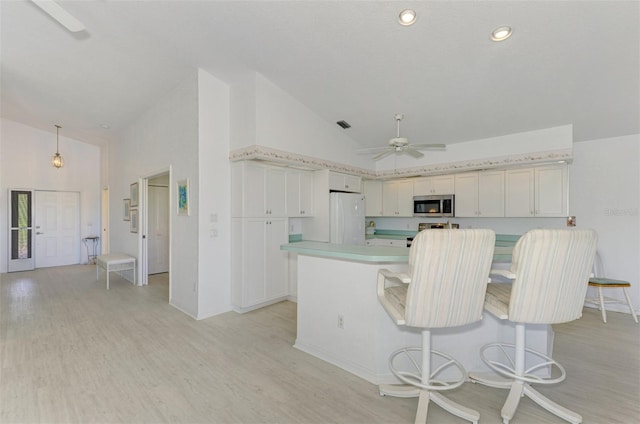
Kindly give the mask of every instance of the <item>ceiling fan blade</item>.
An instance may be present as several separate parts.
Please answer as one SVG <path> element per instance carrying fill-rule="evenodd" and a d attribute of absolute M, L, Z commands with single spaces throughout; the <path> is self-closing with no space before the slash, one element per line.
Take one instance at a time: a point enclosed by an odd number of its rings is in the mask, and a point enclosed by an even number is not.
<path fill-rule="evenodd" d="M 79 32 L 86 29 L 84 25 L 53 0 L 31 0 L 33 3 L 44 11 L 57 21 L 71 32 Z"/>
<path fill-rule="evenodd" d="M 381 147 L 377 147 L 360 149 L 355 152 L 358 154 L 369 154 L 376 153 L 388 150 L 389 148 L 388 146 L 385 146 Z"/>
<path fill-rule="evenodd" d="M 446 144 L 411 144 L 410 147 L 414 149 L 427 150 L 446 150 L 447 147 Z"/>
<path fill-rule="evenodd" d="M 424 156 L 424 154 L 416 150 L 411 147 L 411 148 L 404 149 L 403 152 L 406 153 L 415 158 L 420 158 Z"/>
<path fill-rule="evenodd" d="M 377 161 L 394 153 L 395 153 L 395 150 L 393 149 L 387 149 L 387 150 L 377 155 L 372 158 L 375 161 Z"/>

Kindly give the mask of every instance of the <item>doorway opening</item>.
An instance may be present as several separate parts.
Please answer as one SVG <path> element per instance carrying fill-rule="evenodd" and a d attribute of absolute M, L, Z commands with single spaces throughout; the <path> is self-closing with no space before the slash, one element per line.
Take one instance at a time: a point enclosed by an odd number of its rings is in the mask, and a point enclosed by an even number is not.
<path fill-rule="evenodd" d="M 171 301 L 171 242 L 170 238 L 171 232 L 171 215 L 170 211 L 171 197 L 170 183 L 171 179 L 171 174 L 170 169 L 157 172 L 143 178 L 141 186 L 141 230 L 140 281 L 142 285 L 152 284 L 165 286 L 168 300 Z"/>

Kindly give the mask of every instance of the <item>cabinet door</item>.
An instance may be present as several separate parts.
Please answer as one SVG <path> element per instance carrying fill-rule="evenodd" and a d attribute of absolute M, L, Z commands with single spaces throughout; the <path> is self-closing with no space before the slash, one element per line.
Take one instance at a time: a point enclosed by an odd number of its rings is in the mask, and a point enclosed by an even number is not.
<path fill-rule="evenodd" d="M 510 217 L 527 217 L 534 216 L 534 172 L 533 168 L 524 168 L 505 171 L 505 216 Z"/>
<path fill-rule="evenodd" d="M 455 179 L 453 175 L 442 175 L 444 176 L 429 177 L 431 181 L 431 188 L 432 192 L 430 194 L 438 195 L 441 194 L 453 194 L 455 191 Z"/>
<path fill-rule="evenodd" d="M 363 183 L 363 190 L 365 197 L 365 215 L 372 217 L 378 216 L 382 216 L 383 212 L 382 207 L 382 181 L 366 180 Z"/>
<path fill-rule="evenodd" d="M 361 186 L 362 182 L 361 177 L 350 175 L 345 174 L 344 177 L 344 190 L 349 192 L 360 193 L 361 191 Z"/>
<path fill-rule="evenodd" d="M 333 172 L 329 172 L 329 189 L 332 190 L 344 191 L 345 187 L 344 174 L 337 173 Z"/>
<path fill-rule="evenodd" d="M 242 281 L 242 300 L 241 307 L 247 307 L 261 302 L 265 300 L 265 269 L 266 220 L 263 218 L 259 219 L 246 219 L 243 223 L 243 232 L 242 245 L 243 257 L 242 264 L 244 277 Z"/>
<path fill-rule="evenodd" d="M 265 200 L 265 168 L 258 166 L 246 164 L 244 167 L 244 176 L 243 193 L 238 193 L 238 195 L 243 196 L 244 210 L 243 217 L 261 217 L 265 216 L 266 209 Z"/>
<path fill-rule="evenodd" d="M 314 175 L 310 172 L 300 172 L 300 188 L 299 195 L 300 203 L 299 201 L 300 216 L 312 216 L 314 213 L 314 207 L 313 203 L 314 195 Z"/>
<path fill-rule="evenodd" d="M 432 186 L 431 185 L 431 179 L 424 177 L 426 178 L 418 178 L 413 181 L 414 186 L 413 190 L 415 196 L 431 195 Z"/>
<path fill-rule="evenodd" d="M 282 297 L 288 295 L 288 252 L 280 250 L 280 246 L 288 242 L 287 219 L 266 219 L 266 239 L 263 248 L 266 262 L 265 279 L 265 300 L 270 300 L 278 297 Z"/>
<path fill-rule="evenodd" d="M 535 212 L 536 216 L 545 217 L 562 217 L 567 216 L 568 212 L 567 201 L 567 167 L 564 165 L 550 166 L 535 168 L 535 176 L 534 180 L 535 194 Z"/>
<path fill-rule="evenodd" d="M 397 206 L 398 216 L 405 217 L 413 217 L 413 181 L 409 180 L 399 181 L 397 184 Z"/>
<path fill-rule="evenodd" d="M 273 217 L 286 217 L 286 173 L 284 169 L 266 168 L 265 177 L 265 182 L 266 180 L 264 195 L 266 208 L 265 209 L 266 216 Z"/>
<path fill-rule="evenodd" d="M 391 181 L 383 182 L 382 189 L 382 204 L 383 216 L 390 216 L 388 217 L 398 216 L 398 187 L 396 182 Z"/>
<path fill-rule="evenodd" d="M 286 171 L 286 215 L 289 217 L 296 217 L 300 216 L 300 172 L 296 171 Z"/>
<path fill-rule="evenodd" d="M 478 173 L 478 206 L 479 216 L 484 217 L 504 217 L 504 183 L 505 175 L 504 171 L 488 171 Z"/>
<path fill-rule="evenodd" d="M 478 205 L 478 173 L 467 173 L 463 174 L 455 175 L 455 217 L 476 217 L 478 214 L 477 204 Z"/>

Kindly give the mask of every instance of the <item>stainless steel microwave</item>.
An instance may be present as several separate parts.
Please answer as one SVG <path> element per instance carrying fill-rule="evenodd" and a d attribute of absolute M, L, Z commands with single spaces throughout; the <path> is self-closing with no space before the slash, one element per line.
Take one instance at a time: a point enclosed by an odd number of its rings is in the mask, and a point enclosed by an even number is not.
<path fill-rule="evenodd" d="M 422 217 L 453 217 L 455 212 L 455 196 L 451 194 L 449 195 L 439 195 L 417 196 L 413 196 L 413 216 Z"/>

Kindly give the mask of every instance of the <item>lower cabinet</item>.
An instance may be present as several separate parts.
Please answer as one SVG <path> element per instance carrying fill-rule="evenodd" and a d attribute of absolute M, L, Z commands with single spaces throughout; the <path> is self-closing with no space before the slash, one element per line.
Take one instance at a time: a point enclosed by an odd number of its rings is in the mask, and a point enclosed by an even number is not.
<path fill-rule="evenodd" d="M 280 246 L 288 242 L 288 220 L 284 218 L 237 218 L 232 220 L 232 304 L 240 310 L 250 310 L 285 298 L 288 294 L 288 252 L 280 250 Z"/>

